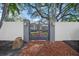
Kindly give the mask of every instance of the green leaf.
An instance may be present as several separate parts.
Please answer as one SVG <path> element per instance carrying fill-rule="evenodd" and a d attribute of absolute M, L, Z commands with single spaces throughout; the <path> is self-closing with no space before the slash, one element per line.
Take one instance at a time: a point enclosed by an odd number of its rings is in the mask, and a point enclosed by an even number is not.
<path fill-rule="evenodd" d="M 10 3 L 8 7 L 9 12 L 10 12 L 14 15 L 16 11 L 19 15 L 20 11 L 19 13 L 19 9 L 17 5 L 18 4 L 12 3 Z"/>

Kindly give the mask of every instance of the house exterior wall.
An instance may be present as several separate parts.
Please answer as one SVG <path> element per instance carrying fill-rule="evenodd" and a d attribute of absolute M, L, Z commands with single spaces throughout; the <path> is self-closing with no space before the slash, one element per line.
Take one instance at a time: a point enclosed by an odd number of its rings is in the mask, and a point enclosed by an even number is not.
<path fill-rule="evenodd" d="M 79 22 L 56 22 L 55 25 L 55 40 L 57 41 L 70 40 L 79 40 Z"/>

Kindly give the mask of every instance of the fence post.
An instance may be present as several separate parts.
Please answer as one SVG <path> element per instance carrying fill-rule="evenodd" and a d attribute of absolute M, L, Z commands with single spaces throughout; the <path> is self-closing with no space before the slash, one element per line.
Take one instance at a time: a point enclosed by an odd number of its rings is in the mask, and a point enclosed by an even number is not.
<path fill-rule="evenodd" d="M 24 23 L 24 42 L 29 42 L 30 36 L 29 31 L 30 31 L 29 27 L 30 29 L 30 21 L 29 20 L 25 20 Z"/>
<path fill-rule="evenodd" d="M 50 27 L 49 31 L 50 29 L 50 41 L 55 41 L 55 27 L 52 23 L 51 20 L 49 25 Z"/>

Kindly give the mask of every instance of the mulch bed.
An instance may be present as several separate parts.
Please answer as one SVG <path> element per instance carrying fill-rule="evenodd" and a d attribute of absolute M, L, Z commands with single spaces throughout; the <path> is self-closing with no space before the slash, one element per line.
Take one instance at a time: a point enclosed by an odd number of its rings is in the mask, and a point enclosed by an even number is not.
<path fill-rule="evenodd" d="M 59 41 L 52 42 L 39 40 L 40 41 L 36 40 L 34 41 L 29 42 L 31 43 L 27 43 L 29 44 L 25 46 L 19 53 L 20 56 L 78 56 L 79 54 L 78 52 L 77 52 L 68 45 L 65 43 L 61 41 L 57 42 Z"/>

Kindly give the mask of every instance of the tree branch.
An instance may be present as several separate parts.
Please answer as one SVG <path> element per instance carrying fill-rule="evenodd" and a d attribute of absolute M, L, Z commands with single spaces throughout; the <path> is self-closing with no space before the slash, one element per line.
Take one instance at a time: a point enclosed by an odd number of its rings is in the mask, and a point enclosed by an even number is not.
<path fill-rule="evenodd" d="M 56 18 L 60 16 L 59 15 L 63 12 L 61 12 L 62 10 L 62 4 L 63 6 L 62 2 L 59 6 L 59 12 L 57 16 L 56 17 Z"/>
<path fill-rule="evenodd" d="M 60 21 L 58 20 L 65 16 L 71 15 L 74 16 L 71 14 L 67 14 L 62 16 L 57 20 Z"/>
<path fill-rule="evenodd" d="M 39 10 L 37 10 L 39 9 L 29 3 L 28 4 L 28 5 L 35 9 L 42 18 L 46 18 L 46 19 L 48 18 L 42 15 L 44 14 L 41 14 Z"/>

